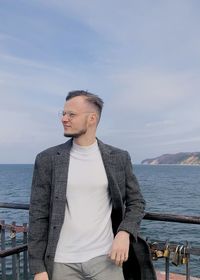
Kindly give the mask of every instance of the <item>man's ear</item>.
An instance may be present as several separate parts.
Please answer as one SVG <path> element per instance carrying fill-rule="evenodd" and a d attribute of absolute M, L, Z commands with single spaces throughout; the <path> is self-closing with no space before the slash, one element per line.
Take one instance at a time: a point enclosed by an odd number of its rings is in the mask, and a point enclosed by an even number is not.
<path fill-rule="evenodd" d="M 96 113 L 91 113 L 90 117 L 90 121 L 93 123 L 97 124 L 98 122 L 98 118 Z"/>

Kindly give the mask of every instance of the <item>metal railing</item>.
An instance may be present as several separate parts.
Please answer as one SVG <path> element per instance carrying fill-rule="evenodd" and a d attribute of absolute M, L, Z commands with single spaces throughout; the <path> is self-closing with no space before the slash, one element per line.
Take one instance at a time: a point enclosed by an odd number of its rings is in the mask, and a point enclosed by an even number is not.
<path fill-rule="evenodd" d="M 1 274 L 2 274 L 0 279 L 5 280 L 6 280 L 6 260 L 5 258 L 10 256 L 12 257 L 12 261 L 11 265 L 12 269 L 12 279 L 15 280 L 20 280 L 20 276 L 21 274 L 24 280 L 28 280 L 29 278 L 28 265 L 27 242 L 28 227 L 26 222 L 22 226 L 16 225 L 16 221 L 11 224 L 6 224 L 4 220 L 0 221 L 0 222 L 0 230 L 1 236 L 0 240 L 1 246 L 0 254 L 1 266 Z M 19 245 L 18 244 L 17 235 L 18 233 L 22 233 L 22 237 L 20 241 L 23 243 Z M 22 267 L 23 272 L 20 271 L 20 262 L 22 262 L 23 266 Z M 9 243 L 6 237 L 8 232 L 9 236 Z M 20 259 L 21 254 L 22 256 L 21 261 Z M 11 248 L 5 248 L 9 246 Z"/>
<path fill-rule="evenodd" d="M 27 244 L 27 232 L 28 228 L 26 223 L 19 227 L 14 221 L 11 225 L 6 225 L 4 221 L 0 221 L 1 243 L 1 248 L 0 255 L 2 276 L 1 277 L 2 280 L 6 280 L 6 262 L 5 257 L 12 256 L 12 280 L 19 280 L 21 274 L 24 280 L 28 280 L 30 276 L 29 275 L 28 267 Z M 165 258 L 165 279 L 168 280 L 170 276 L 169 271 L 169 262 L 172 252 L 173 256 L 172 262 L 176 265 L 181 263 L 186 265 L 186 280 L 190 280 L 190 255 L 196 255 L 200 256 L 200 248 L 195 247 L 191 247 L 189 243 L 183 244 L 177 244 L 169 243 L 169 241 L 152 241 L 147 240 L 149 245 L 153 260 L 156 260 L 160 258 Z M 191 216 L 168 214 L 153 213 L 147 212 L 144 217 L 145 220 L 162 221 L 167 222 L 171 222 L 193 224 L 200 224 L 200 217 L 196 216 Z M 29 204 L 6 203 L 0 202 L 0 208 L 19 209 L 25 210 L 29 210 Z M 6 249 L 5 242 L 6 230 L 10 232 L 11 244 L 11 248 Z M 17 246 L 16 233 L 23 232 L 23 244 Z M 23 253 L 23 273 L 20 272 L 20 254 Z"/>

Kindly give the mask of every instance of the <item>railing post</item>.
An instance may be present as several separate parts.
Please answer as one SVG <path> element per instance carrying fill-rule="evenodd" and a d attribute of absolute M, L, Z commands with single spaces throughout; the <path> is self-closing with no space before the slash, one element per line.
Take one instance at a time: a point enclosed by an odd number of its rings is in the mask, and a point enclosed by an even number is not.
<path fill-rule="evenodd" d="M 165 280 L 169 280 L 169 257 L 166 257 L 165 262 Z"/>
<path fill-rule="evenodd" d="M 17 279 L 16 276 L 16 256 L 15 253 L 12 257 L 12 275 L 14 280 Z M 16 236 L 15 232 L 10 231 L 11 244 L 12 248 L 15 248 L 16 246 Z M 16 222 L 12 222 L 12 225 L 15 226 L 16 224 Z"/>
<path fill-rule="evenodd" d="M 24 251 L 23 254 L 23 268 L 24 280 L 28 280 L 28 255 L 27 251 Z M 27 236 L 27 223 L 25 223 L 23 224 L 25 231 L 24 229 L 23 236 L 23 244 L 27 244 L 28 239 Z"/>
<path fill-rule="evenodd" d="M 16 268 L 16 280 L 20 280 L 20 253 L 17 253 L 16 256 L 17 263 Z"/>
<path fill-rule="evenodd" d="M 5 250 L 5 229 L 4 224 L 5 226 L 5 222 L 3 219 L 1 222 L 2 225 L 1 230 L 1 250 Z M 1 258 L 1 262 L 2 274 L 2 280 L 6 280 L 6 262 L 5 258 Z"/>
<path fill-rule="evenodd" d="M 190 280 L 190 246 L 188 240 L 186 243 L 187 252 L 188 260 L 186 264 L 186 280 Z"/>

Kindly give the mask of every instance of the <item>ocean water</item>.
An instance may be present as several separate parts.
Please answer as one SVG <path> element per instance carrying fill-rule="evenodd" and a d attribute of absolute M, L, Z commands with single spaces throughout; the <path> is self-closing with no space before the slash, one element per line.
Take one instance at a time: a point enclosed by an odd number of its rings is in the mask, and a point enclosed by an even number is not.
<path fill-rule="evenodd" d="M 176 214 L 185 215 L 200 216 L 200 166 L 187 166 L 165 165 L 154 166 L 146 165 L 134 165 L 133 169 L 137 177 L 140 184 L 141 190 L 146 201 L 146 211 L 151 212 Z M 30 192 L 33 168 L 33 165 L 0 165 L 0 202 L 29 203 Z M 141 235 L 146 238 L 147 237 L 151 240 L 159 240 L 164 241 L 168 238 L 170 242 L 182 243 L 188 240 L 193 247 L 200 247 L 200 225 L 196 225 L 176 223 L 163 222 L 143 220 L 141 226 Z M 18 225 L 28 221 L 28 211 L 24 210 L 0 209 L 0 220 L 5 219 L 6 223 L 17 222 Z M 191 275 L 200 277 L 200 256 L 195 256 L 191 255 Z M 170 271 L 174 272 L 185 273 L 185 266 L 176 267 L 170 264 Z M 164 260 L 154 261 L 155 268 L 164 270 Z"/>
<path fill-rule="evenodd" d="M 161 165 L 156 166 L 148 165 L 139 165 L 134 167 L 134 171 L 140 184 L 142 192 L 146 201 L 146 211 L 150 212 L 176 214 L 182 215 L 199 216 L 200 218 L 200 166 Z M 150 240 L 159 240 L 166 241 L 168 238 L 170 242 L 181 243 L 185 243 L 186 239 L 192 247 L 200 247 L 200 225 L 185 224 L 181 223 L 175 223 L 154 221 L 142 220 L 141 233 L 143 237 L 149 237 Z M 200 256 L 196 256 L 192 255 L 191 258 L 191 266 L 190 264 L 191 275 L 200 277 Z M 170 271 L 177 273 L 185 273 L 185 267 L 184 265 L 176 267 L 174 265 L 170 265 Z M 154 261 L 154 264 L 157 269 L 164 270 L 164 259 L 157 260 L 159 261 Z"/>

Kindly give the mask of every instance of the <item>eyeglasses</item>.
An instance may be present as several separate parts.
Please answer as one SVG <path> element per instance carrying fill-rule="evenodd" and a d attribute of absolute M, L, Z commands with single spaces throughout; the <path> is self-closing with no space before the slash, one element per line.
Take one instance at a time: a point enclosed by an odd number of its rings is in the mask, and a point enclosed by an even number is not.
<path fill-rule="evenodd" d="M 62 111 L 58 113 L 60 118 L 65 117 L 63 116 L 67 116 L 70 120 L 72 120 L 79 115 L 84 114 L 93 113 L 95 112 L 84 112 L 80 113 L 68 112 Z"/>

